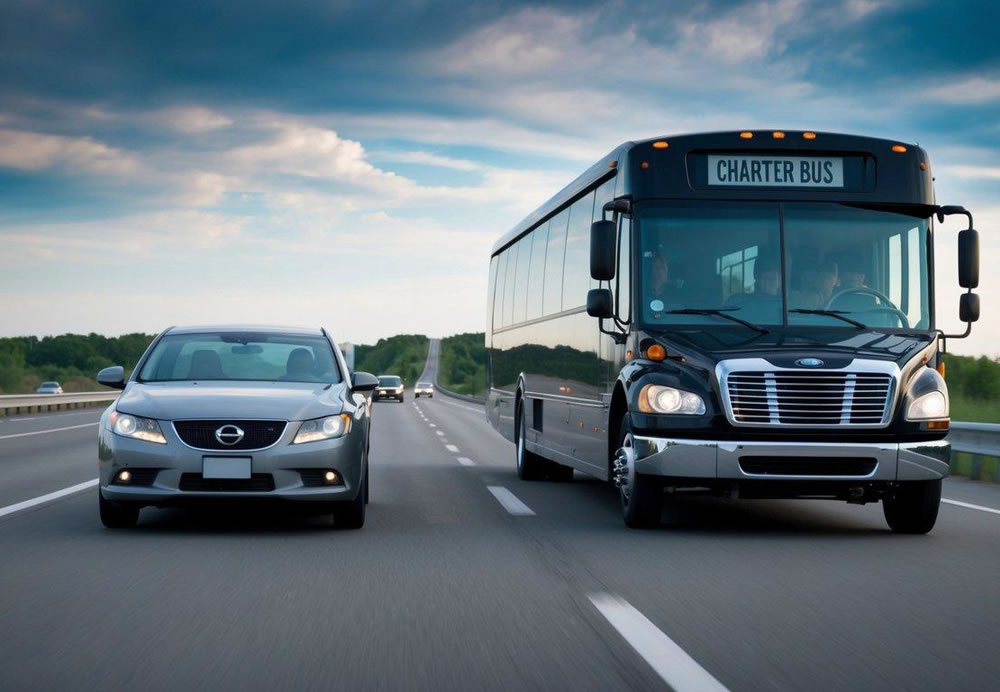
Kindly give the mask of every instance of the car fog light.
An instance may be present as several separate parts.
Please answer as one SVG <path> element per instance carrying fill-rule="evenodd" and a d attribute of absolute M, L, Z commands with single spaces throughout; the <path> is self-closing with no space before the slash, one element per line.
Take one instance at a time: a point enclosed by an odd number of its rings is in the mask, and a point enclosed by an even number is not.
<path fill-rule="evenodd" d="M 324 476 L 326 483 L 334 483 L 337 479 L 337 474 L 333 471 L 327 471 Z"/>
<path fill-rule="evenodd" d="M 128 483 L 131 479 L 131 474 L 128 470 L 124 470 L 118 473 L 118 480 L 123 483 Z"/>

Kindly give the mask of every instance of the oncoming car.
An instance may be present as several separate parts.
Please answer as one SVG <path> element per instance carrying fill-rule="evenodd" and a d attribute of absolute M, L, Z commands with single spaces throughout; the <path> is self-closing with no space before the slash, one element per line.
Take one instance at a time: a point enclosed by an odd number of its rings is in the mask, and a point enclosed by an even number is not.
<path fill-rule="evenodd" d="M 376 400 L 389 399 L 394 399 L 400 402 L 404 402 L 404 387 L 400 377 L 392 375 L 380 375 L 378 378 L 378 384 L 375 390 L 374 396 Z"/>
<path fill-rule="evenodd" d="M 62 394 L 64 393 L 63 389 L 59 383 L 54 381 L 47 381 L 41 383 L 39 387 L 36 389 L 36 393 L 41 394 Z"/>
<path fill-rule="evenodd" d="M 432 383 L 427 382 L 418 382 L 414 388 L 414 395 L 416 399 L 423 395 L 432 398 L 434 392 Z"/>
<path fill-rule="evenodd" d="M 99 383 L 124 390 L 104 413 L 99 426 L 99 509 L 102 522 L 109 528 L 134 526 L 143 506 L 162 506 L 229 499 L 271 499 L 292 502 L 333 515 L 337 527 L 358 528 L 364 525 L 368 490 L 369 418 L 368 395 L 378 382 L 372 374 L 358 372 L 351 376 L 341 353 L 324 329 L 257 327 L 171 327 L 154 339 L 127 381 L 122 366 L 107 367 L 98 374 Z"/>

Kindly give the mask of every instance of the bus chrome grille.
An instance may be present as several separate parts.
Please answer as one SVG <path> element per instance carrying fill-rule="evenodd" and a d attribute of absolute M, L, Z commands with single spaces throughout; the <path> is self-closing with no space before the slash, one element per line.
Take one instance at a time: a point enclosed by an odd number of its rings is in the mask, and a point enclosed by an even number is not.
<path fill-rule="evenodd" d="M 752 425 L 827 426 L 883 426 L 888 423 L 894 380 L 890 374 L 867 372 L 777 370 L 773 371 L 741 371 L 728 373 L 726 382 L 731 418 L 735 423 Z"/>

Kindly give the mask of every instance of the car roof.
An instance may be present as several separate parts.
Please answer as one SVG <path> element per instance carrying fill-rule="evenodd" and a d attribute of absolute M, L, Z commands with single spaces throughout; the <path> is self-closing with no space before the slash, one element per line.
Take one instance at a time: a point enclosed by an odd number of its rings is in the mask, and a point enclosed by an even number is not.
<path fill-rule="evenodd" d="M 170 326 L 164 333 L 177 334 L 191 334 L 211 332 L 254 332 L 308 335 L 323 335 L 323 330 L 317 327 L 309 328 L 305 327 L 266 325 L 239 324 L 231 324 L 227 325 Z"/>

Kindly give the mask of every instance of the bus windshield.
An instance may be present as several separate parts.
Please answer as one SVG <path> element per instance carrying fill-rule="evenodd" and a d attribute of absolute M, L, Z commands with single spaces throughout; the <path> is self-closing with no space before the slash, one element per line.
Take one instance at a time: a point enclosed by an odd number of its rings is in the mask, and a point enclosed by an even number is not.
<path fill-rule="evenodd" d="M 642 323 L 652 325 L 695 324 L 732 326 L 732 317 L 761 326 L 801 325 L 919 329 L 929 329 L 928 220 L 891 212 L 868 210 L 837 203 L 783 203 L 779 212 L 779 203 L 655 203 L 637 203 L 635 216 L 638 227 Z"/>

